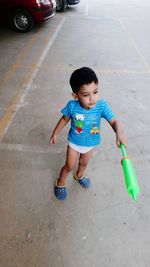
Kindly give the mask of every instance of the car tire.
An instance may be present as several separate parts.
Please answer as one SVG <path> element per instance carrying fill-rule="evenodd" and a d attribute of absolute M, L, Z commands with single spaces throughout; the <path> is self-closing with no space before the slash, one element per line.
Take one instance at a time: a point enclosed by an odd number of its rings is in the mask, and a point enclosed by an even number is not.
<path fill-rule="evenodd" d="M 66 0 L 56 0 L 56 11 L 59 12 L 63 12 L 65 9 L 67 5 L 67 4 Z"/>
<path fill-rule="evenodd" d="M 11 26 L 15 31 L 22 32 L 27 32 L 31 30 L 34 26 L 34 21 L 32 16 L 29 12 L 24 9 L 19 9 L 15 10 L 11 15 L 10 18 L 10 22 Z"/>

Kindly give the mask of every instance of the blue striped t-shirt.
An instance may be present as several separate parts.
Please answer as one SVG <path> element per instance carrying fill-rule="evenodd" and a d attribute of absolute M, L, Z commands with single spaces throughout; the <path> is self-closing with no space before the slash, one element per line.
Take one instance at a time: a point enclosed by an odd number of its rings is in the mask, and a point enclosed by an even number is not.
<path fill-rule="evenodd" d="M 106 102 L 105 100 L 99 100 L 95 106 L 96 107 L 94 107 L 90 109 L 84 109 L 80 104 L 78 100 L 72 100 L 67 103 L 67 105 L 60 111 L 63 115 L 71 118 L 71 127 L 68 134 L 68 140 L 73 143 L 80 146 L 95 146 L 100 144 L 100 132 L 101 118 L 103 118 L 109 121 L 114 117 L 114 114 L 109 106 Z"/>

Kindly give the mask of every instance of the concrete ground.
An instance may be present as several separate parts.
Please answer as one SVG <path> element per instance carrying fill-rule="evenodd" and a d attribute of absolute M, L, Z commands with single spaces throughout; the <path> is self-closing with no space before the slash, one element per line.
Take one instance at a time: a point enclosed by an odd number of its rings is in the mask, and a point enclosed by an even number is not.
<path fill-rule="evenodd" d="M 48 22 L 43 26 L 37 26 L 34 31 L 25 35 L 14 33 L 6 29 L 1 29 L 1 45 L 0 50 L 1 64 L 0 77 L 1 81 L 0 98 L 0 240 L 0 267 L 136 267 L 150 267 L 150 207 L 149 203 L 150 197 L 149 190 L 150 182 L 149 178 L 150 148 L 149 142 L 150 126 L 149 108 L 150 98 L 150 39 L 149 30 L 150 18 L 149 14 L 150 4 L 148 0 L 105 1 L 93 0 L 82 0 L 79 6 L 67 9 L 63 15 L 57 14 L 52 21 Z M 67 181 L 68 197 L 66 201 L 62 202 L 56 199 L 53 193 L 53 184 L 65 159 L 66 139 L 68 128 L 64 129 L 61 134 L 57 145 L 53 146 L 48 145 L 50 135 L 60 115 L 60 110 L 71 97 L 71 92 L 68 81 L 72 71 L 81 66 L 89 66 L 95 70 L 99 78 L 101 97 L 106 99 L 118 115 L 129 141 L 128 154 L 132 160 L 138 177 L 141 193 L 136 202 L 132 201 L 125 189 L 124 179 L 121 164 L 121 152 L 115 144 L 115 136 L 107 123 L 103 120 L 102 127 L 102 146 L 96 150 L 87 170 L 92 182 L 91 188 L 86 191 L 79 186 L 70 174 Z"/>

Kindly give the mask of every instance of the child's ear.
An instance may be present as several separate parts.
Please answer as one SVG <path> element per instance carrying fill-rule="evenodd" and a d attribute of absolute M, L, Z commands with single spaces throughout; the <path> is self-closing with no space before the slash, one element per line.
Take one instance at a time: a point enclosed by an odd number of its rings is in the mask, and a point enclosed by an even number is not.
<path fill-rule="evenodd" d="M 72 97 L 77 100 L 78 100 L 78 95 L 72 92 Z"/>

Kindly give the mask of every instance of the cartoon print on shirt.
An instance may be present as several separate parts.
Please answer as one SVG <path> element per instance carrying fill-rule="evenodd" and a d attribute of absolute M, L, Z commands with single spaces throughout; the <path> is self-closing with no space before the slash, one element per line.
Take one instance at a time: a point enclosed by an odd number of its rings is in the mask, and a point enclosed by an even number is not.
<path fill-rule="evenodd" d="M 75 116 L 75 128 L 77 133 L 80 134 L 83 132 L 84 124 L 85 115 L 84 114 L 80 114 L 76 113 Z"/>
<path fill-rule="evenodd" d="M 98 127 L 93 125 L 90 131 L 91 134 L 98 134 L 99 132 L 99 131 Z"/>

